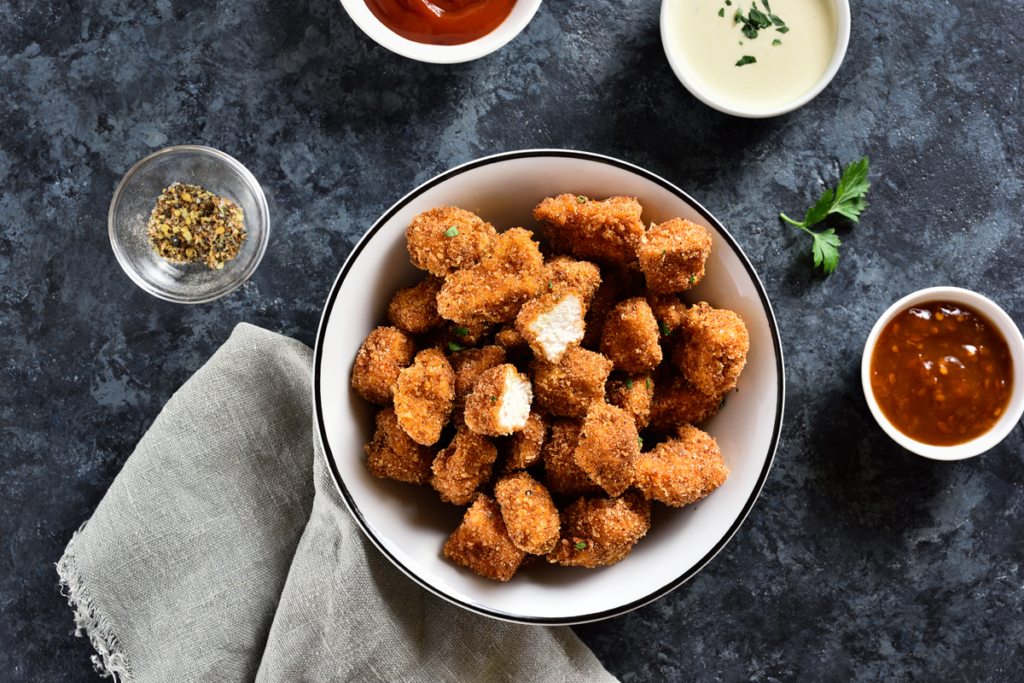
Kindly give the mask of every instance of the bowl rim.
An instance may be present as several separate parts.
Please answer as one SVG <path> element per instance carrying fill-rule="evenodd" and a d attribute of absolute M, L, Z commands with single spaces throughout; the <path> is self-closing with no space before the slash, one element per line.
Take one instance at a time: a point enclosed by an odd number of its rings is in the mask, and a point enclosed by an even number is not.
<path fill-rule="evenodd" d="M 1024 413 L 1024 337 L 1010 316 L 997 304 L 987 297 L 971 290 L 950 286 L 936 286 L 915 291 L 901 298 L 884 311 L 873 326 L 864 345 L 861 362 L 861 381 L 865 399 L 874 419 L 887 435 L 899 445 L 916 454 L 933 460 L 954 461 L 975 457 L 995 447 L 1008 436 Z M 1011 352 L 1014 385 L 1007 409 L 1000 420 L 988 431 L 965 443 L 952 446 L 938 446 L 922 443 L 907 436 L 894 427 L 882 412 L 871 390 L 870 368 L 873 349 L 883 329 L 898 313 L 916 304 L 944 300 L 970 306 L 990 321 L 1004 337 Z"/>
<path fill-rule="evenodd" d="M 262 260 L 269 242 L 270 226 L 269 209 L 264 191 L 255 177 L 241 162 L 224 152 L 208 146 L 187 144 L 166 147 L 144 157 L 132 166 L 119 182 L 113 194 L 108 212 L 108 235 L 116 258 L 122 269 L 135 284 L 148 293 L 160 299 L 174 303 L 191 304 L 207 303 L 223 297 L 239 288 L 250 279 Z M 223 163 L 240 175 L 253 192 L 262 229 L 256 255 L 241 276 L 229 286 L 218 289 L 208 295 L 200 297 L 177 296 L 154 288 L 141 274 L 127 256 L 115 229 L 115 210 L 133 178 L 160 158 L 188 153 L 213 158 Z"/>
<path fill-rule="evenodd" d="M 626 613 L 657 600 L 685 583 L 707 565 L 729 542 L 749 515 L 765 484 L 779 444 L 785 404 L 785 376 L 780 331 L 765 289 L 752 264 L 737 242 L 714 216 L 685 192 L 661 177 L 636 165 L 600 154 L 562 149 L 530 149 L 495 154 L 467 162 L 435 176 L 406 194 L 381 215 L 353 248 L 336 277 L 323 309 L 315 341 L 312 390 L 316 424 L 316 434 L 335 487 L 362 532 L 385 557 L 418 585 L 442 599 L 475 613 L 507 622 L 540 625 L 570 625 L 597 621 Z M 563 617 L 541 617 L 512 614 L 455 598 L 437 589 L 421 578 L 390 551 L 372 532 L 372 526 L 359 510 L 343 482 L 327 438 L 323 405 L 320 399 L 325 338 L 329 319 L 346 275 L 366 245 L 391 218 L 407 204 L 432 187 L 464 173 L 492 164 L 509 160 L 546 157 L 568 158 L 600 163 L 633 173 L 660 186 L 688 203 L 719 232 L 735 252 L 752 281 L 764 310 L 771 333 L 778 383 L 775 400 L 776 414 L 766 457 L 753 489 L 740 512 L 727 531 L 704 556 L 688 570 L 665 585 L 632 602 L 599 612 Z"/>
<path fill-rule="evenodd" d="M 416 42 L 400 36 L 380 21 L 369 9 L 365 0 L 340 0 L 341 4 L 354 23 L 377 44 L 403 57 L 422 62 L 440 64 L 454 64 L 476 60 L 497 51 L 518 36 L 531 21 L 541 5 L 542 0 L 517 0 L 510 15 L 491 32 L 473 41 L 456 45 L 435 45 Z M 521 3 L 527 9 L 516 12 Z"/>
<path fill-rule="evenodd" d="M 812 88 L 795 100 L 775 108 L 766 110 L 745 109 L 727 104 L 699 86 L 689 78 L 673 51 L 668 32 L 668 9 L 670 4 L 686 0 L 662 0 L 659 23 L 663 49 L 670 66 L 677 78 L 692 95 L 705 104 L 719 111 L 737 117 L 754 119 L 775 117 L 795 110 L 807 104 L 825 89 L 834 78 L 845 58 L 849 43 L 851 31 L 851 10 L 849 0 L 831 0 L 835 3 L 838 13 L 838 21 L 836 45 L 830 63 L 824 74 Z"/>

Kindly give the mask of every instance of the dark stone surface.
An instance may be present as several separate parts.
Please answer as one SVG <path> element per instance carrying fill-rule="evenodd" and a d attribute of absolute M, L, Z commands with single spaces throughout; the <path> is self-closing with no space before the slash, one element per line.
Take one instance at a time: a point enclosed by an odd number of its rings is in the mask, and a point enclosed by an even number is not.
<path fill-rule="evenodd" d="M 756 265 L 776 309 L 787 360 L 786 419 L 775 465 L 757 506 L 728 547 L 697 577 L 659 602 L 621 617 L 575 629 L 623 682 L 771 680 L 1006 681 L 1024 669 L 1022 434 L 1019 425 L 1003 444 L 981 458 L 950 464 L 925 461 L 895 446 L 873 423 L 861 394 L 858 371 L 861 346 L 876 316 L 896 298 L 927 285 L 953 284 L 991 295 L 1019 322 L 1024 314 L 1021 255 L 1024 218 L 1023 16 L 1016 2 L 856 2 L 849 54 L 835 81 L 820 97 L 798 112 L 762 122 L 729 118 L 701 105 L 677 83 L 663 56 L 658 29 L 658 2 L 550 0 L 520 37 L 497 53 L 468 65 L 440 66 L 415 63 L 380 48 L 355 27 L 337 2 L 75 0 L 55 3 L 0 2 L 0 533 L 0 679 L 18 681 L 93 681 L 87 642 L 71 635 L 71 612 L 58 592 L 54 564 L 169 396 L 244 320 L 311 343 L 328 288 L 351 246 L 379 214 L 415 185 L 454 165 L 490 153 L 529 147 L 564 147 L 608 154 L 644 166 L 693 194 L 727 226 Z M 246 164 L 267 190 L 274 228 L 272 246 L 251 283 L 219 302 L 190 307 L 160 302 L 135 287 L 119 269 L 107 241 L 106 216 L 112 192 L 126 169 L 155 148 L 197 142 L 224 150 Z M 870 207 L 859 224 L 835 224 L 844 242 L 838 271 L 829 278 L 811 270 L 808 236 L 776 219 L 779 210 L 798 216 L 839 175 L 841 165 L 866 154 L 872 157 Z"/>

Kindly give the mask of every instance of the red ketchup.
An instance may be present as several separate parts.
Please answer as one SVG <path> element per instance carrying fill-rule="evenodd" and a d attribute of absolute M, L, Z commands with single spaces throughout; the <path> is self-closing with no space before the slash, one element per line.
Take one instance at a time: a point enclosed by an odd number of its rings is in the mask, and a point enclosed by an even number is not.
<path fill-rule="evenodd" d="M 385 26 L 406 39 L 421 43 L 440 45 L 456 45 L 470 42 L 490 33 L 509 16 L 516 0 L 366 0 L 368 8 Z"/>

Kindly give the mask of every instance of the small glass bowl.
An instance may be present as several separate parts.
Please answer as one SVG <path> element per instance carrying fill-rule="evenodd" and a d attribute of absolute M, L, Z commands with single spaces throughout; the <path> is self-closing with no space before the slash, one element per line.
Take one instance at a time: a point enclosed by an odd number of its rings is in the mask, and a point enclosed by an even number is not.
<path fill-rule="evenodd" d="M 237 289 L 252 275 L 263 257 L 269 238 L 269 212 L 265 196 L 257 180 L 241 163 L 223 152 L 205 146 L 183 145 L 163 149 L 144 158 L 128 171 L 115 190 L 108 215 L 109 234 L 114 253 L 127 275 L 146 292 L 168 301 L 193 304 L 212 301 Z M 212 269 L 203 263 L 172 263 L 163 259 L 151 246 L 147 234 L 147 226 L 151 213 L 164 189 L 175 182 L 193 184 L 234 202 L 242 209 L 247 236 L 237 256 L 227 261 L 222 269 Z"/>
<path fill-rule="evenodd" d="M 861 363 L 862 386 L 867 403 L 875 420 L 888 436 L 905 449 L 930 459 L 952 461 L 973 457 L 994 448 L 1012 431 L 1024 413 L 1024 338 L 1014 322 L 1006 312 L 993 301 L 972 291 L 954 287 L 932 287 L 915 292 L 897 301 L 883 313 L 873 327 L 864 346 Z M 945 301 L 965 306 L 984 316 L 1000 333 L 1008 345 L 1013 366 L 1013 385 L 1009 403 L 1001 417 L 990 430 L 968 442 L 951 446 L 938 446 L 918 442 L 899 431 L 885 416 L 878 404 L 871 387 L 871 357 L 879 336 L 892 319 L 909 307 L 931 301 Z"/>

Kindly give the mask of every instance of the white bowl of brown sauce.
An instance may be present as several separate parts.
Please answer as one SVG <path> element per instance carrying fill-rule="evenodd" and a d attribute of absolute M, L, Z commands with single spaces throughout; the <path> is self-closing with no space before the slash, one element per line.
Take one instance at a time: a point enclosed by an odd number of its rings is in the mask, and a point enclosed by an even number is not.
<path fill-rule="evenodd" d="M 865 398 L 876 421 L 893 440 L 911 452 L 936 460 L 958 460 L 976 456 L 993 448 L 1007 436 L 1024 413 L 1024 339 L 1014 321 L 994 301 L 974 292 L 956 287 L 934 287 L 915 292 L 894 303 L 876 322 L 863 349 L 861 372 Z"/>

